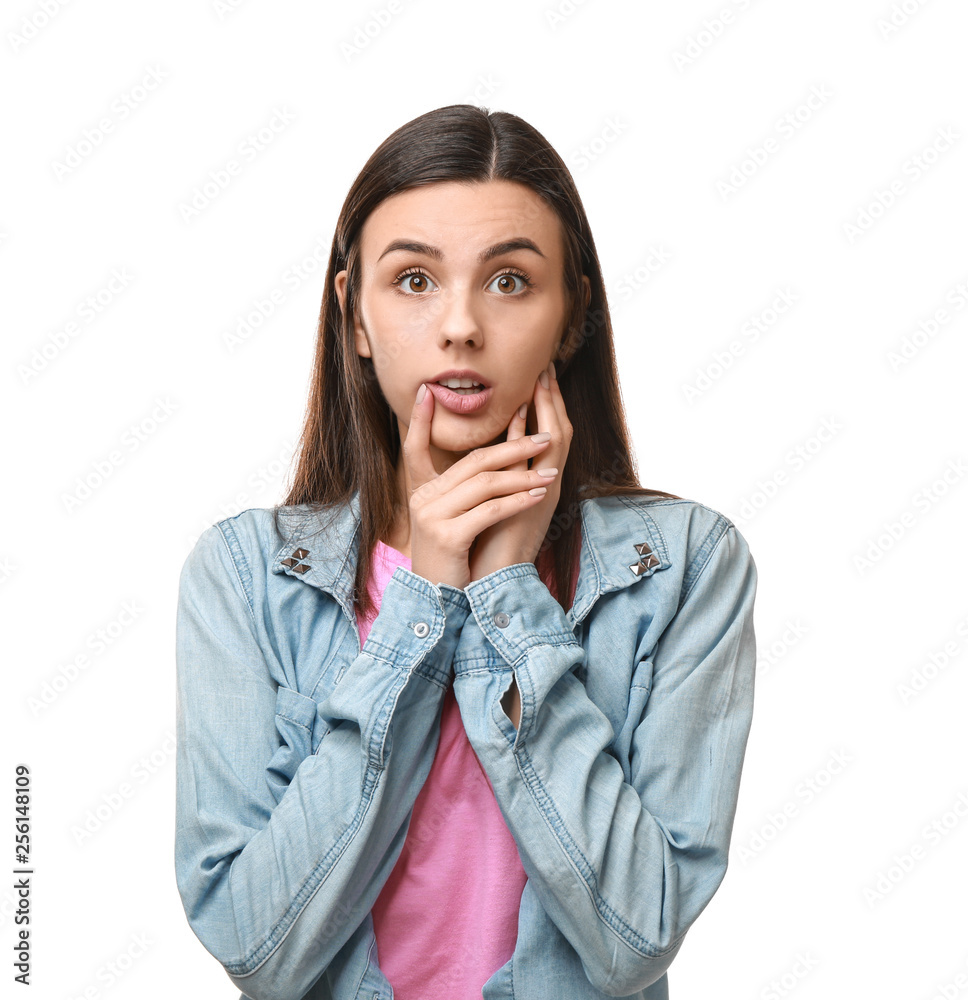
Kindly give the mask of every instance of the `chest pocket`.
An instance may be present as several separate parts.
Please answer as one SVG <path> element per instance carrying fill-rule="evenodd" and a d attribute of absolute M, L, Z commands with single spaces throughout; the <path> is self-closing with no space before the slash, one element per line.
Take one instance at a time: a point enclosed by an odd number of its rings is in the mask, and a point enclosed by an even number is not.
<path fill-rule="evenodd" d="M 321 726 L 318 719 L 318 706 L 314 699 L 280 684 L 277 690 L 275 724 L 279 739 L 278 747 L 267 765 L 266 774 L 267 781 L 278 803 L 290 783 L 300 763 L 308 756 L 314 753 L 321 737 Z"/>

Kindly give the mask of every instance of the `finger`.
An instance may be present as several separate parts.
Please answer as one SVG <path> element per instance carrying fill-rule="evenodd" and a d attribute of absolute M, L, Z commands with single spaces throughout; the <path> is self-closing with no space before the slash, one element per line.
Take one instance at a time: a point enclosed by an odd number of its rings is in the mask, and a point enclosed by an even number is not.
<path fill-rule="evenodd" d="M 524 437 L 526 433 L 527 411 L 527 404 L 523 402 L 512 418 L 508 428 L 507 436 L 506 440 L 511 441 L 518 440 Z M 508 466 L 508 469 L 518 471 L 527 469 L 527 459 L 523 457 L 518 461 Z"/>
<path fill-rule="evenodd" d="M 550 437 L 542 440 L 535 441 L 536 434 L 526 434 L 522 437 L 474 449 L 436 476 L 434 483 L 436 490 L 434 496 L 444 496 L 464 482 L 483 472 L 502 470 L 524 463 L 523 468 L 527 472 L 527 461 L 547 450 L 550 443 Z"/>
<path fill-rule="evenodd" d="M 567 430 L 570 426 L 570 421 L 568 417 L 567 410 L 554 370 L 553 361 L 550 366 L 551 376 L 549 383 L 550 394 L 557 414 L 559 425 L 563 431 Z"/>
<path fill-rule="evenodd" d="M 458 521 L 462 526 L 473 525 L 475 536 L 490 524 L 495 523 L 528 506 L 553 487 L 558 473 L 542 476 L 535 469 L 516 471 L 504 470 L 483 472 L 461 483 L 434 500 L 433 510 L 435 518 Z M 530 490 L 539 490 L 535 495 Z"/>
<path fill-rule="evenodd" d="M 420 396 L 419 386 L 413 405 L 406 438 L 402 446 L 410 480 L 411 491 L 415 491 L 438 476 L 431 457 L 429 448 L 434 405 L 434 395 L 429 389 L 425 389 L 423 399 L 418 403 L 416 398 Z"/>
<path fill-rule="evenodd" d="M 474 537 L 475 541 L 486 531 L 506 520 L 546 502 L 549 492 L 548 487 L 541 487 L 533 494 L 526 490 L 495 499 L 485 504 L 480 505 L 459 516 L 456 520 L 462 533 Z"/>
<path fill-rule="evenodd" d="M 562 465 L 566 454 L 563 444 L 564 435 L 554 397 L 557 392 L 547 368 L 536 382 L 534 399 L 538 432 L 547 432 L 551 434 L 551 441 L 548 449 L 534 460 L 532 468 Z M 547 377 L 549 384 L 546 388 L 542 383 L 542 377 Z"/>
<path fill-rule="evenodd" d="M 435 517 L 457 517 L 489 499 L 505 496 L 548 484 L 548 478 L 539 476 L 527 468 L 527 460 L 545 452 L 551 443 L 549 439 L 534 441 L 536 435 L 527 434 L 513 441 L 505 441 L 482 448 L 476 448 L 438 475 L 434 482 L 434 495 L 426 501 L 434 505 Z M 543 467 L 552 463 L 541 463 Z"/>

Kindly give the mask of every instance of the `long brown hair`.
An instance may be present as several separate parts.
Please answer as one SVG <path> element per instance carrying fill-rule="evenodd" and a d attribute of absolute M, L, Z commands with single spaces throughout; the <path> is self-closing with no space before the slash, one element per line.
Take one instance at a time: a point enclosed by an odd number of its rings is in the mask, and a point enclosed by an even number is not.
<path fill-rule="evenodd" d="M 355 353 L 352 316 L 361 289 L 360 236 L 367 217 L 388 196 L 410 188 L 446 181 L 481 182 L 497 179 L 523 183 L 543 198 L 560 219 L 565 249 L 565 287 L 571 291 L 570 317 L 555 361 L 560 390 L 575 432 L 561 477 L 560 497 L 537 561 L 552 572 L 556 595 L 570 595 L 575 582 L 574 564 L 580 544 L 580 500 L 600 496 L 679 497 L 638 484 L 618 381 L 611 324 L 601 269 L 586 214 L 567 166 L 543 135 L 517 115 L 466 104 L 453 104 L 425 113 L 396 129 L 372 154 L 348 191 L 337 223 L 325 281 L 305 420 L 295 457 L 297 463 L 289 495 L 272 510 L 306 504 L 312 517 L 326 508 L 336 512 L 359 489 L 361 520 L 354 595 L 358 612 L 365 615 L 375 610 L 367 589 L 373 548 L 378 539 L 390 537 L 401 504 L 395 494 L 400 442 L 397 423 L 376 378 L 372 359 Z M 335 290 L 335 274 L 347 270 L 345 316 Z M 588 302 L 582 296 L 582 274 L 591 281 Z"/>

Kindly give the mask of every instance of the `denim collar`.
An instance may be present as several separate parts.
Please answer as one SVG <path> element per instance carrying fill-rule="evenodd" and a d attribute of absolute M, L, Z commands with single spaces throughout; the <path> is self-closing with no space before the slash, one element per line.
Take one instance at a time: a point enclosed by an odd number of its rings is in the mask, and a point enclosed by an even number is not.
<path fill-rule="evenodd" d="M 582 621 L 601 595 L 623 589 L 671 565 L 668 547 L 658 526 L 641 497 L 595 497 L 579 501 L 582 534 L 579 578 L 572 607 L 566 614 L 572 626 Z M 359 490 L 355 490 L 347 504 L 335 511 L 312 512 L 307 504 L 277 509 L 287 520 L 295 515 L 299 520 L 298 528 L 273 555 L 271 569 L 273 573 L 284 573 L 329 593 L 338 600 L 347 616 L 352 620 L 352 592 L 356 566 L 360 517 Z"/>

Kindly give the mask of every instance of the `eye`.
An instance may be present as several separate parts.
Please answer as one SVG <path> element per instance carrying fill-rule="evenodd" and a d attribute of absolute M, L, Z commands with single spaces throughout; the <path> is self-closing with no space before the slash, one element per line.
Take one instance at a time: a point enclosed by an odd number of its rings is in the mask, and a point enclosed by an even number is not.
<path fill-rule="evenodd" d="M 497 292 L 505 297 L 515 297 L 527 294 L 533 283 L 528 274 L 515 268 L 508 268 L 494 279 L 488 287 L 498 285 Z M 436 288 L 432 279 L 418 267 L 412 267 L 400 273 L 391 283 L 399 288 L 402 294 L 416 297 Z"/>
<path fill-rule="evenodd" d="M 391 284 L 399 286 L 402 293 L 407 295 L 414 296 L 421 294 L 427 290 L 427 283 L 433 286 L 433 281 L 419 267 L 413 267 L 407 269 L 395 278 Z M 418 277 L 416 289 L 410 280 Z"/>
<path fill-rule="evenodd" d="M 507 297 L 513 297 L 525 294 L 532 287 L 532 282 L 529 276 L 524 272 L 514 268 L 509 268 L 491 282 L 492 286 L 498 283 L 502 283 L 498 289 L 498 293 Z M 517 291 L 510 291 L 506 290 L 513 284 L 517 285 Z M 513 283 L 507 279 L 515 279 Z"/>

